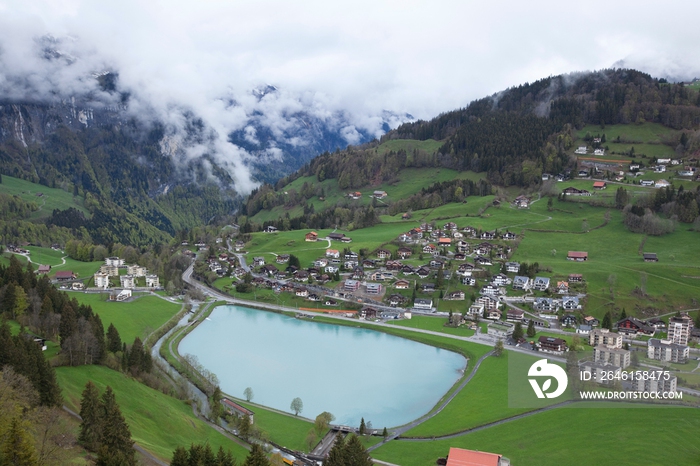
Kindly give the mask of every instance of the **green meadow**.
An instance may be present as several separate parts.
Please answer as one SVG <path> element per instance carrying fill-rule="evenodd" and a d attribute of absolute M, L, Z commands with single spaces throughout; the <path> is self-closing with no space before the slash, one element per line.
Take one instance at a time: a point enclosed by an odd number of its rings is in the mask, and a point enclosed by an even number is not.
<path fill-rule="evenodd" d="M 663 143 L 674 137 L 677 132 L 658 123 L 642 123 L 644 124 L 612 125 L 607 125 L 603 128 L 598 125 L 588 125 L 576 133 L 580 139 L 573 145 L 577 146 L 586 144 L 583 139 L 588 132 L 594 137 L 606 133 L 606 142 L 602 144 L 603 147 L 608 146 L 609 150 L 604 158 L 630 158 L 622 154 L 627 154 L 633 146 L 637 158 L 643 159 L 642 155 L 649 157 L 675 157 L 674 147 Z M 594 157 L 590 146 L 588 156 Z M 615 142 L 619 136 L 621 142 Z"/>
<path fill-rule="evenodd" d="M 687 434 L 700 430 L 700 412 L 694 408 L 657 407 L 645 408 L 637 406 L 608 404 L 604 407 L 581 403 L 573 406 L 554 409 L 457 437 L 424 442 L 392 441 L 371 452 L 374 458 L 405 466 L 423 466 L 435 463 L 437 458 L 446 456 L 451 446 L 501 454 L 510 459 L 513 465 L 524 466 L 557 466 L 561 465 L 578 466 L 618 464 L 673 465 L 696 465 L 700 460 L 700 447 L 688 439 Z"/>
<path fill-rule="evenodd" d="M 209 443 L 216 452 L 221 445 L 226 449 L 230 449 L 240 463 L 247 454 L 247 450 L 209 426 L 193 414 L 192 407 L 187 403 L 163 394 L 140 383 L 119 372 L 113 371 L 103 366 L 82 366 L 78 367 L 60 367 L 56 369 L 57 378 L 63 393 L 65 404 L 75 412 L 79 412 L 81 395 L 86 383 L 91 380 L 102 393 L 108 384 L 115 391 L 117 401 L 130 428 L 134 441 L 139 445 L 161 459 L 169 461 L 175 448 L 179 446 L 188 447 L 193 443 Z"/>
<path fill-rule="evenodd" d="M 83 197 L 74 197 L 73 194 L 61 189 L 52 188 L 9 176 L 3 174 L 0 186 L 0 193 L 17 196 L 28 202 L 32 202 L 36 204 L 38 209 L 29 217 L 33 219 L 42 219 L 50 216 L 54 209 L 63 210 L 72 207 L 88 215 L 87 211 L 83 206 Z"/>
<path fill-rule="evenodd" d="M 143 340 L 151 333 L 162 325 L 179 312 L 182 306 L 165 300 L 156 296 L 149 295 L 137 297 L 127 302 L 108 301 L 108 293 L 71 293 L 70 297 L 75 297 L 81 304 L 90 305 L 95 313 L 99 314 L 106 331 L 110 323 L 115 325 L 123 341 L 130 345 L 137 336 Z"/>
<path fill-rule="evenodd" d="M 359 199 L 355 200 L 347 199 L 345 195 L 355 189 L 340 190 L 336 179 L 328 179 L 319 183 L 315 176 L 300 177 L 287 185 L 281 190 L 288 192 L 292 190 L 299 191 L 304 183 L 322 187 L 324 191 L 324 201 L 316 197 L 309 200 L 309 204 L 313 205 L 316 212 L 338 205 L 369 205 L 372 201 L 371 194 L 376 190 L 387 191 L 387 198 L 376 201 L 379 206 L 396 200 L 405 198 L 437 182 L 459 179 L 470 179 L 474 181 L 485 178 L 485 173 L 461 172 L 443 168 L 407 168 L 400 171 L 394 181 L 360 189 L 358 190 L 364 195 Z M 262 222 L 281 218 L 288 214 L 291 217 L 300 216 L 303 212 L 303 206 L 296 206 L 290 209 L 283 206 L 278 206 L 270 210 L 262 210 L 250 219 L 256 222 Z"/>

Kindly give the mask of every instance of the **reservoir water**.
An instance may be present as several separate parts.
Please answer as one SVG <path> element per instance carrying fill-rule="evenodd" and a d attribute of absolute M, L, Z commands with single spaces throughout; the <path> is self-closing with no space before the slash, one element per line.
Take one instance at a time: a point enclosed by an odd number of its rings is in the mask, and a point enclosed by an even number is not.
<path fill-rule="evenodd" d="M 358 426 L 362 417 L 377 429 L 402 425 L 427 413 L 459 378 L 466 365 L 466 358 L 455 353 L 376 331 L 321 323 L 238 306 L 227 305 L 219 307 L 179 344 L 179 353 L 195 355 L 203 366 L 217 375 L 222 391 L 243 399 L 246 386 L 254 392 L 253 402 L 288 412 L 293 398 L 300 397 L 303 403 L 301 415 L 312 419 L 325 410 L 334 414 L 336 424 Z"/>

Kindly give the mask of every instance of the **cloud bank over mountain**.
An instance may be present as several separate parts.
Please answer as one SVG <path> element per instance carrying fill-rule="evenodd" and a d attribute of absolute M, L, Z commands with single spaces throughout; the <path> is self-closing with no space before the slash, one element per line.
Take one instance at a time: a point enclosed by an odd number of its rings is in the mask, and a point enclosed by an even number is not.
<path fill-rule="evenodd" d="M 559 2 L 503 2 L 484 4 L 456 1 L 433 3 L 360 0 L 349 5 L 315 0 L 294 3 L 277 1 L 235 2 L 216 0 L 202 2 L 111 0 L 92 2 L 85 0 L 0 0 L 0 91 L 5 99 L 65 99 L 88 91 L 94 107 L 120 105 L 119 95 L 102 92 L 92 76 L 105 71 L 119 72 L 118 89 L 129 94 L 128 112 L 145 122 L 156 119 L 168 125 L 168 148 L 185 149 L 184 158 L 210 154 L 236 178 L 238 189 L 247 193 L 256 183 L 249 167 L 252 162 L 279 160 L 287 147 L 318 149 L 292 130 L 323 121 L 348 145 L 380 134 L 405 120 L 407 112 L 421 119 L 467 105 L 469 101 L 517 84 L 550 75 L 624 65 L 682 80 L 700 76 L 700 57 L 694 52 L 700 33 L 695 24 L 700 5 L 674 1 L 661 8 L 643 3 L 594 1 L 585 7 Z M 197 141 L 188 138 L 189 117 L 200 118 L 204 128 Z M 242 135 L 241 145 L 232 145 L 227 138 L 232 132 Z"/>

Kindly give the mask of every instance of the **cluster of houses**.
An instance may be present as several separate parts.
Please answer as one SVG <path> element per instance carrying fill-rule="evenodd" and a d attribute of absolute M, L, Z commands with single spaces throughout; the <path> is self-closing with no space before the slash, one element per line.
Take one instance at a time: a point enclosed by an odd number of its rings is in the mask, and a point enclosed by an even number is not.
<path fill-rule="evenodd" d="M 378 199 L 382 199 L 386 197 L 387 197 L 387 193 L 384 191 L 379 190 L 375 190 L 370 196 L 370 197 Z M 361 199 L 362 195 L 362 193 L 358 191 L 354 192 L 350 192 L 346 194 L 346 197 L 353 200 L 357 200 Z"/>
<path fill-rule="evenodd" d="M 100 270 L 93 275 L 94 285 L 95 288 L 106 290 L 116 285 L 116 280 L 119 280 L 118 288 L 126 290 L 132 290 L 138 288 L 137 283 L 142 279 L 145 284 L 145 288 L 154 289 L 161 287 L 159 277 L 154 274 L 149 274 L 147 268 L 137 265 L 126 265 L 124 259 L 117 257 L 108 257 L 100 268 Z M 131 297 L 128 293 L 124 293 L 121 300 Z M 126 274 L 119 274 L 122 269 L 126 269 Z"/>

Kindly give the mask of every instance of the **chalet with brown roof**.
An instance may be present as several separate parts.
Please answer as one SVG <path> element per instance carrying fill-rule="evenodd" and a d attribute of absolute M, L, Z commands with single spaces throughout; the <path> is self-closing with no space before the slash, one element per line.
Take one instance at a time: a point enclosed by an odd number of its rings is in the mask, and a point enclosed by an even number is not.
<path fill-rule="evenodd" d="M 408 289 L 410 286 L 410 282 L 407 280 L 398 280 L 394 283 L 394 287 L 397 289 Z"/>
<path fill-rule="evenodd" d="M 653 335 L 656 329 L 642 321 L 634 317 L 628 317 L 616 323 L 617 328 L 619 333 L 639 335 Z"/>
<path fill-rule="evenodd" d="M 383 249 L 379 249 L 378 251 L 377 249 L 376 255 L 378 259 L 387 259 L 391 257 L 391 253 L 389 250 Z"/>
<path fill-rule="evenodd" d="M 316 242 L 318 239 L 318 235 L 316 232 L 312 231 L 305 235 L 305 241 L 310 242 Z"/>
<path fill-rule="evenodd" d="M 583 282 L 583 278 L 582 274 L 570 274 L 568 278 L 569 283 L 570 282 L 577 283 Z"/>
<path fill-rule="evenodd" d="M 567 344 L 565 340 L 558 338 L 545 336 L 541 336 L 538 340 L 538 344 L 540 351 L 551 352 L 564 352 L 567 348 Z"/>
<path fill-rule="evenodd" d="M 452 242 L 452 239 L 448 237 L 441 237 L 440 239 L 439 237 L 438 244 L 440 246 L 450 246 Z"/>
<path fill-rule="evenodd" d="M 569 251 L 567 255 L 567 259 L 569 260 L 580 261 L 587 261 L 588 257 L 588 253 L 587 252 L 579 251 Z"/>
<path fill-rule="evenodd" d="M 528 208 L 530 204 L 530 199 L 523 195 L 519 195 L 521 196 L 516 197 L 513 202 L 513 205 L 518 208 Z"/>
<path fill-rule="evenodd" d="M 50 271 L 52 266 L 43 264 L 38 266 L 37 274 L 48 274 Z"/>
<path fill-rule="evenodd" d="M 567 187 L 561 192 L 565 195 L 584 196 L 590 196 L 593 194 L 592 193 L 586 190 L 580 190 L 576 188 L 572 187 Z"/>
<path fill-rule="evenodd" d="M 412 250 L 408 248 L 404 247 L 402 247 L 397 250 L 397 255 L 403 259 L 406 259 L 412 255 Z"/>
<path fill-rule="evenodd" d="M 428 254 L 433 254 L 433 255 L 438 253 L 438 250 L 436 246 L 432 244 L 428 244 L 423 247 L 422 252 Z"/>
<path fill-rule="evenodd" d="M 606 189 L 607 185 L 605 181 L 595 181 L 592 188 L 601 190 L 603 189 Z"/>
<path fill-rule="evenodd" d="M 58 271 L 57 273 L 56 271 L 55 279 L 61 281 L 73 280 L 77 278 L 77 276 L 74 272 L 70 271 Z"/>

